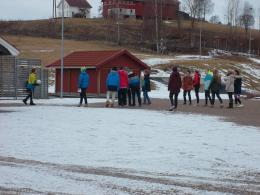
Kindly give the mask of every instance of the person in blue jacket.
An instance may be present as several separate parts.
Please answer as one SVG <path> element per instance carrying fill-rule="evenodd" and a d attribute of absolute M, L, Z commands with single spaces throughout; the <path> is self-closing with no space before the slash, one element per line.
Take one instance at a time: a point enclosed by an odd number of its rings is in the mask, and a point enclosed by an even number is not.
<path fill-rule="evenodd" d="M 204 79 L 204 83 L 205 97 L 205 106 L 209 105 L 208 104 L 208 100 L 210 101 L 210 105 L 212 103 L 212 99 L 210 95 L 210 86 L 212 82 L 213 78 L 213 73 L 209 70 L 207 70 L 206 75 Z"/>
<path fill-rule="evenodd" d="M 138 102 L 140 107 L 141 105 L 141 97 L 140 92 L 141 94 L 140 85 L 140 81 L 139 77 L 135 74 L 136 73 L 130 72 L 128 76 L 129 78 L 129 91 L 130 89 L 129 98 L 129 106 L 133 106 L 137 105 L 135 103 L 135 98 L 137 95 Z M 131 102 L 132 99 L 132 104 Z"/>
<path fill-rule="evenodd" d="M 89 85 L 89 76 L 86 71 L 86 67 L 82 67 L 81 70 L 80 77 L 79 75 L 78 87 L 80 90 L 80 99 L 79 108 L 82 104 L 83 102 L 83 98 L 85 102 L 85 106 L 88 106 L 87 98 L 86 93 L 87 89 Z"/>
<path fill-rule="evenodd" d="M 106 83 L 107 89 L 107 96 L 106 107 L 114 107 L 115 98 L 116 94 L 118 91 L 120 83 L 120 80 L 119 75 L 117 71 L 117 67 L 113 67 L 107 77 Z M 111 101 L 110 98 L 110 94 L 111 96 Z"/>

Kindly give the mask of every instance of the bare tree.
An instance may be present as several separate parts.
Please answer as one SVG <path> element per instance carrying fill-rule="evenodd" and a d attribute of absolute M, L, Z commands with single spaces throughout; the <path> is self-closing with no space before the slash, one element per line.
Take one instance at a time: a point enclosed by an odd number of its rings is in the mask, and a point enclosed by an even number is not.
<path fill-rule="evenodd" d="M 206 15 L 210 13 L 214 10 L 214 2 L 213 4 L 212 0 L 198 0 L 199 8 L 198 16 L 196 16 L 200 19 L 203 19 L 205 22 L 206 18 Z"/>
<path fill-rule="evenodd" d="M 211 22 L 209 23 L 217 24 L 221 23 L 219 16 L 215 15 L 213 17 L 212 15 L 209 21 Z"/>
<path fill-rule="evenodd" d="M 237 26 L 239 22 L 239 12 L 240 4 L 240 0 L 228 0 L 227 3 L 227 22 L 229 26 L 230 24 L 230 27 Z"/>
<path fill-rule="evenodd" d="M 246 33 L 247 36 L 248 32 L 248 29 L 252 26 L 253 26 L 255 22 L 254 13 L 254 9 L 250 3 L 246 1 L 244 5 L 243 12 L 243 13 L 240 17 L 240 21 L 241 25 L 243 25 L 245 29 Z"/>
<path fill-rule="evenodd" d="M 199 14 L 200 16 L 202 12 L 201 11 L 201 0 L 184 0 L 183 3 L 183 9 L 190 14 L 191 20 L 191 27 L 193 31 L 194 28 L 196 19 Z"/>
<path fill-rule="evenodd" d="M 52 6 L 53 11 L 52 9 L 53 14 L 53 18 L 56 18 L 57 16 L 57 4 L 56 0 L 53 0 L 53 8 Z"/>

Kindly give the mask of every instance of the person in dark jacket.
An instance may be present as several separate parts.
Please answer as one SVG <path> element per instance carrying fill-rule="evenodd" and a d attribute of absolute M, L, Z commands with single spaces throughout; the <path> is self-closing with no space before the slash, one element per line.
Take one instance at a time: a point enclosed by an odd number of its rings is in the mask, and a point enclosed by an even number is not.
<path fill-rule="evenodd" d="M 218 70 L 214 70 L 213 73 L 213 77 L 212 81 L 210 85 L 210 88 L 212 95 L 211 103 L 212 107 L 214 106 L 215 102 L 215 97 L 216 95 L 219 100 L 221 108 L 223 107 L 223 102 L 221 97 L 220 97 L 221 81 L 221 77 L 219 73 L 218 74 Z"/>
<path fill-rule="evenodd" d="M 184 105 L 186 105 L 186 99 L 187 93 L 189 98 L 189 102 L 190 106 L 192 104 L 191 95 L 191 91 L 193 88 L 193 81 L 190 70 L 187 70 L 187 72 L 183 78 L 182 85 L 183 91 Z"/>
<path fill-rule="evenodd" d="M 170 111 L 174 111 L 172 110 L 177 109 L 178 101 L 178 95 L 179 95 L 182 84 L 181 77 L 176 66 L 172 69 L 172 73 L 170 77 L 168 85 L 169 97 L 171 102 L 171 106 Z M 174 102 L 173 99 L 173 95 L 174 97 Z"/>
<path fill-rule="evenodd" d="M 107 77 L 106 83 L 107 89 L 107 96 L 106 107 L 114 107 L 115 98 L 116 94 L 118 91 L 120 83 L 120 80 L 119 75 L 117 71 L 117 67 L 113 67 Z M 112 99 L 110 102 L 110 94 Z"/>
<path fill-rule="evenodd" d="M 240 99 L 242 84 L 242 78 L 239 71 L 237 70 L 234 71 L 235 75 L 234 87 L 234 91 L 235 103 L 236 107 L 241 107 L 243 106 L 241 101 Z"/>
<path fill-rule="evenodd" d="M 150 78 L 150 72 L 149 70 L 145 70 L 144 73 L 144 77 L 142 89 L 143 93 L 143 102 L 145 105 L 147 101 L 148 104 L 151 104 L 151 101 L 149 96 L 148 93 L 149 92 L 151 91 Z"/>
<path fill-rule="evenodd" d="M 200 101 L 199 96 L 200 84 L 201 76 L 198 70 L 196 70 L 194 74 L 193 83 L 193 85 L 195 92 L 197 104 L 198 106 Z"/>
<path fill-rule="evenodd" d="M 137 105 L 135 103 L 136 95 L 137 97 L 139 106 L 141 106 L 141 102 L 140 85 L 140 81 L 139 77 L 135 74 L 136 73 L 130 72 L 128 76 L 129 80 L 130 95 L 131 97 L 129 99 L 129 106 L 133 106 Z M 132 104 L 131 102 L 132 99 Z"/>
<path fill-rule="evenodd" d="M 24 104 L 27 105 L 27 102 L 29 98 L 30 100 L 30 105 L 36 105 L 33 101 L 33 94 L 35 86 L 37 81 L 36 74 L 36 70 L 34 67 L 31 71 L 31 72 L 27 81 L 26 89 L 27 89 L 28 94 L 25 99 L 23 99 Z"/>
<path fill-rule="evenodd" d="M 83 102 L 83 98 L 85 102 L 85 106 L 88 106 L 87 98 L 86 93 L 87 89 L 89 85 L 89 76 L 86 71 L 86 69 L 87 68 L 83 67 L 81 69 L 80 77 L 79 75 L 78 87 L 80 90 L 80 99 L 79 108 L 82 104 Z"/>

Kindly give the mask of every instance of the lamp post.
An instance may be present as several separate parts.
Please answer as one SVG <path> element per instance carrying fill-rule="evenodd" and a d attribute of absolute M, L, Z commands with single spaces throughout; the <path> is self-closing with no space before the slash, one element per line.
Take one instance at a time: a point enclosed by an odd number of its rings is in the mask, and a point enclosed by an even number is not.
<path fill-rule="evenodd" d="M 64 72 L 64 0 L 62 0 L 62 19 L 61 26 L 62 24 L 61 35 L 61 79 L 60 94 L 60 98 L 63 98 L 63 88 Z"/>

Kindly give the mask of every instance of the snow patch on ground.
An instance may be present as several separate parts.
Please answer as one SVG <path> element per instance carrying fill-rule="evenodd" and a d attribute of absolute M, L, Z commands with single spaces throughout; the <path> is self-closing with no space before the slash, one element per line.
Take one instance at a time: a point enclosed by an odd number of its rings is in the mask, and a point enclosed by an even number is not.
<path fill-rule="evenodd" d="M 0 186 L 26 188 L 56 192 L 103 194 L 124 194 L 126 189 L 130 189 L 130 194 L 137 190 L 142 190 L 148 193 L 152 185 L 157 190 L 168 190 L 175 188 L 174 182 L 179 181 L 187 185 L 202 182 L 217 185 L 226 182 L 228 186 L 241 184 L 237 181 L 240 175 L 246 178 L 245 173 L 260 173 L 260 153 L 259 148 L 260 133 L 259 128 L 240 126 L 230 123 L 221 121 L 215 117 L 176 113 L 121 109 L 105 109 L 47 106 L 38 106 L 36 107 L 7 107 L 3 109 L 14 112 L 0 114 Z M 154 179 L 154 185 L 144 178 L 136 180 L 132 177 L 143 176 Z M 158 179 L 169 180 L 170 184 L 164 185 L 160 182 L 156 183 Z M 6 157 L 13 157 L 17 159 L 25 159 L 13 163 Z M 125 174 L 125 179 L 118 177 L 120 171 Z M 38 161 L 33 164 L 31 160 Z M 191 192 L 197 192 L 191 188 Z M 226 179 L 230 179 L 227 183 Z"/>

